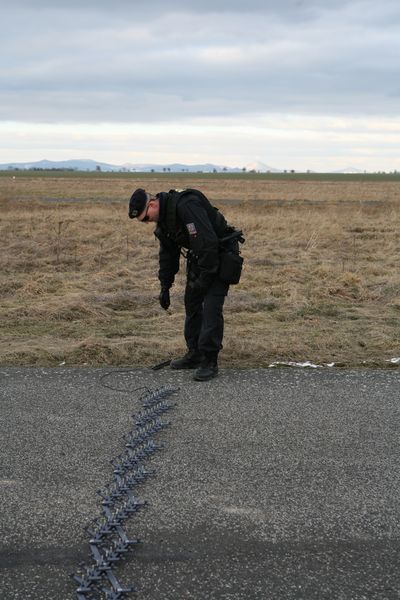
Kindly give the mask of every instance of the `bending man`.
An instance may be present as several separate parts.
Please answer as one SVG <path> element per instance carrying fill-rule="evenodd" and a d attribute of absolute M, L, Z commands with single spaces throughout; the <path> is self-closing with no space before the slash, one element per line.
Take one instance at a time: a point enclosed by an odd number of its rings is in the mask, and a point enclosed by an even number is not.
<path fill-rule="evenodd" d="M 159 299 L 161 307 L 166 310 L 170 305 L 170 289 L 179 270 L 181 250 L 186 248 L 187 270 L 187 279 L 185 293 L 185 310 L 186 314 L 184 330 L 187 352 L 183 357 L 171 361 L 171 369 L 197 369 L 193 378 L 198 381 L 206 381 L 216 376 L 218 372 L 218 355 L 222 347 L 224 325 L 223 314 L 223 307 L 230 283 L 237 283 L 240 277 L 242 259 L 239 255 L 239 242 L 244 241 L 241 232 L 228 225 L 223 215 L 212 206 L 204 194 L 197 190 L 189 189 L 182 191 L 171 190 L 167 193 L 162 191 L 154 197 L 143 189 L 138 189 L 132 194 L 129 205 L 129 216 L 145 223 L 153 222 L 157 223 L 155 234 L 160 243 L 159 260 L 159 277 L 161 288 Z"/>

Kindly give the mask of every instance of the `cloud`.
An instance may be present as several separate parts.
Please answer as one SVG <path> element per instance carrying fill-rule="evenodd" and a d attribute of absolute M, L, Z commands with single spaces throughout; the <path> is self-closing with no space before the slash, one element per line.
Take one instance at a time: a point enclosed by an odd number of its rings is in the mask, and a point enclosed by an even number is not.
<path fill-rule="evenodd" d="M 400 6 L 397 0 L 384 0 L 379 4 L 370 0 L 273 0 L 205 0 L 139 1 L 131 0 L 93 0 L 47 1 L 15 0 L 2 8 L 2 35 L 0 39 L 0 115 L 1 161 L 86 156 L 115 163 L 157 161 L 216 162 L 240 166 L 258 158 L 278 168 L 319 168 L 324 161 L 334 169 L 349 164 L 371 168 L 394 168 L 399 140 L 399 108 L 398 57 L 400 53 Z"/>
<path fill-rule="evenodd" d="M 351 165 L 362 169 L 377 170 L 399 169 L 398 150 L 400 143 L 400 119 L 381 119 L 337 117 L 325 117 L 272 114 L 252 119 L 229 117 L 199 118 L 185 124 L 178 120 L 167 123 L 117 124 L 23 124 L 7 123 L 0 126 L 0 162 L 35 160 L 39 157 L 52 159 L 87 158 L 116 164 L 156 162 L 162 163 L 183 162 L 192 164 L 206 162 L 240 167 L 259 159 L 273 167 L 300 170 L 333 170 Z"/>
<path fill-rule="evenodd" d="M 400 54 L 399 9 L 397 3 L 387 0 L 378 6 L 368 0 L 326 2 L 321 1 L 241 2 L 149 2 L 145 4 L 118 0 L 111 5 L 107 2 L 71 2 L 65 3 L 17 1 L 6 9 L 7 25 L 1 42 L 0 119 L 50 122 L 103 121 L 154 121 L 210 116 L 256 114 L 280 111 L 307 114 L 374 114 L 397 115 L 399 110 L 399 94 L 397 58 Z"/>

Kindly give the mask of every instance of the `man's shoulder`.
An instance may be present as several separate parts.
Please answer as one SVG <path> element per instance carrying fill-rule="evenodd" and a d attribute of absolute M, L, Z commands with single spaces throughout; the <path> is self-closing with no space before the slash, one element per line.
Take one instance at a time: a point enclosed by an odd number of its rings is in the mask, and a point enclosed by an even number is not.
<path fill-rule="evenodd" d="M 199 190 L 192 188 L 187 188 L 183 189 L 173 189 L 169 190 L 168 194 L 180 200 L 185 199 L 190 196 L 194 196 L 203 199 L 207 200 L 207 199 L 204 193 Z"/>
<path fill-rule="evenodd" d="M 197 205 L 208 205 L 209 201 L 205 195 L 201 191 L 194 189 L 189 188 L 181 191 L 175 191 L 174 197 L 178 208 L 182 208 Z"/>

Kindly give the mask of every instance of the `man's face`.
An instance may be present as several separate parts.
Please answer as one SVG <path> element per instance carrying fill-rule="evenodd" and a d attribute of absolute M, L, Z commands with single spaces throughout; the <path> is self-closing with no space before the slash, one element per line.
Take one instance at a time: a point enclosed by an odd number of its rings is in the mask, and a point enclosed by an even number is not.
<path fill-rule="evenodd" d="M 153 222 L 157 222 L 159 217 L 159 200 L 149 197 L 147 201 L 145 209 L 142 212 L 138 217 L 138 220 L 145 223 Z"/>

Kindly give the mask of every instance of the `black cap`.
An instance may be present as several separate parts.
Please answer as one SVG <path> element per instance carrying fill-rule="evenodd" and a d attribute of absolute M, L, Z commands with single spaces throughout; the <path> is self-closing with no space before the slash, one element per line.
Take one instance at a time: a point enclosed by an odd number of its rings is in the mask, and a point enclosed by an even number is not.
<path fill-rule="evenodd" d="M 135 190 L 130 199 L 129 206 L 129 218 L 135 218 L 139 216 L 144 210 L 146 206 L 147 200 L 147 195 L 144 189 L 139 188 Z"/>

